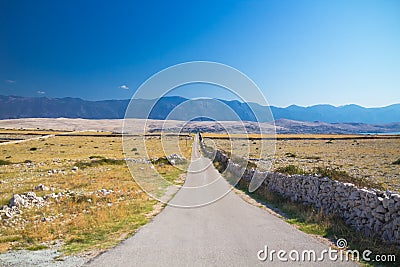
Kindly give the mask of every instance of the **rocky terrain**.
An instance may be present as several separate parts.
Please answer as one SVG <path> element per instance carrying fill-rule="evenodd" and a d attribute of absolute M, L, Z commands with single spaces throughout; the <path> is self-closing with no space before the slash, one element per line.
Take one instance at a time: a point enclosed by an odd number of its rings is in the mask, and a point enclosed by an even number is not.
<path fill-rule="evenodd" d="M 49 206 L 54 205 L 60 201 L 64 200 L 66 198 L 80 198 L 85 199 L 90 202 L 90 199 L 95 195 L 97 199 L 112 194 L 123 195 L 122 191 L 116 193 L 112 190 L 102 189 L 98 190 L 95 192 L 89 192 L 85 193 L 69 190 L 61 191 L 57 193 L 51 192 L 53 193 L 45 194 L 43 197 L 37 196 L 35 192 L 31 191 L 20 194 L 14 194 L 9 201 L 9 204 L 0 208 L 0 218 L 3 223 L 2 227 L 8 227 L 17 225 L 23 229 L 26 222 L 21 216 L 25 210 L 33 208 L 37 210 L 45 206 Z M 41 184 L 35 187 L 35 191 L 54 191 L 54 188 L 50 188 Z M 52 221 L 57 218 L 53 216 L 46 217 L 44 216 L 36 219 L 42 222 L 47 222 Z M 57 217 L 64 217 L 61 212 Z"/>
<path fill-rule="evenodd" d="M 385 133 L 400 132 L 400 123 L 380 124 L 346 123 L 303 122 L 283 119 L 268 123 L 226 121 L 215 122 L 209 121 L 195 121 L 187 122 L 170 120 L 166 121 L 160 120 L 149 120 L 145 121 L 140 119 L 126 119 L 125 124 L 129 125 L 130 129 L 137 129 L 138 132 L 142 131 L 144 124 L 147 132 L 158 132 L 162 131 L 167 132 L 201 132 L 224 133 L 228 132 L 233 133 L 242 133 L 246 131 L 249 133 L 260 133 L 260 128 L 265 133 L 273 133 L 274 126 L 277 134 L 296 134 L 300 133 L 319 134 L 345 134 L 368 133 Z M 73 131 L 91 130 L 100 131 L 109 131 L 119 133 L 123 132 L 123 126 L 124 120 L 120 119 L 110 120 L 96 120 L 78 119 L 56 118 L 29 118 L 23 119 L 0 120 L 0 128 L 13 129 L 45 129 Z M 13 138 L 11 135 L 6 138 Z"/>

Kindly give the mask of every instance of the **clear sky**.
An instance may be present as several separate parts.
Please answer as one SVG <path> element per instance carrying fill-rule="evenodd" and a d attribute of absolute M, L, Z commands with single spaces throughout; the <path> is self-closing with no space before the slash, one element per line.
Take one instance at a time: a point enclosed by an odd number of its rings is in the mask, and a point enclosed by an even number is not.
<path fill-rule="evenodd" d="M 174 64 L 195 60 L 215 61 L 227 64 L 245 73 L 260 87 L 271 105 L 286 106 L 293 104 L 305 106 L 324 103 L 338 105 L 353 103 L 369 107 L 400 103 L 400 1 L 375 0 L 295 1 L 219 1 L 70 1 L 34 1 L 0 0 L 0 95 L 63 97 L 76 97 L 93 100 L 130 98 L 138 86 L 156 72 Z"/>

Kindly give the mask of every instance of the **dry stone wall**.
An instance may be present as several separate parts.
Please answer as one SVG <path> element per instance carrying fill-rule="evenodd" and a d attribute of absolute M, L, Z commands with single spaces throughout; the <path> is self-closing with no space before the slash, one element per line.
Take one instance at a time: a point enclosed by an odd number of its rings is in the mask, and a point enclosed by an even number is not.
<path fill-rule="evenodd" d="M 325 177 L 298 175 L 288 175 L 270 172 L 262 172 L 252 169 L 248 170 L 233 162 L 222 152 L 218 150 L 212 151 L 205 147 L 203 142 L 200 142 L 203 154 L 226 168 L 226 171 L 237 176 L 242 175 L 241 179 L 239 183 L 247 188 L 253 175 L 262 176 L 266 178 L 258 190 L 265 190 L 278 193 L 289 198 L 293 201 L 311 205 L 327 214 L 335 214 L 343 218 L 346 223 L 356 230 L 362 233 L 367 237 L 375 236 L 389 243 L 400 244 L 400 195 L 394 193 L 362 188 L 357 188 L 354 184 L 335 181 Z"/>

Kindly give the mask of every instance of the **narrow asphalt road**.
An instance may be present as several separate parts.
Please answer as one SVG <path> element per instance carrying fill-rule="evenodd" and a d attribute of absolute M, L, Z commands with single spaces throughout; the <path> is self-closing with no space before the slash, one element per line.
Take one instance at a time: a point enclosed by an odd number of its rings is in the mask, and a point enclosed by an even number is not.
<path fill-rule="evenodd" d="M 275 216 L 247 203 L 230 190 L 230 186 L 219 174 L 208 159 L 201 157 L 197 137 L 192 148 L 192 162 L 184 185 L 170 202 L 174 205 L 187 206 L 201 206 L 194 208 L 168 206 L 148 224 L 143 227 L 132 237 L 126 240 L 116 247 L 98 256 L 88 263 L 89 266 L 287 266 L 333 266 L 344 265 L 353 266 L 355 263 L 338 262 L 330 261 L 325 253 L 326 259 L 322 262 L 295 262 L 289 259 L 289 255 L 283 256 L 289 260 L 285 262 L 279 260 L 275 252 L 272 262 L 269 257 L 265 262 L 259 260 L 257 254 L 267 245 L 269 252 L 283 250 L 289 252 L 295 249 L 301 255 L 304 250 L 314 250 L 319 258 L 321 251 L 328 248 L 328 246 L 301 232 Z M 291 253 L 292 257 L 296 257 L 295 251 Z M 263 252 L 260 256 L 266 256 Z"/>

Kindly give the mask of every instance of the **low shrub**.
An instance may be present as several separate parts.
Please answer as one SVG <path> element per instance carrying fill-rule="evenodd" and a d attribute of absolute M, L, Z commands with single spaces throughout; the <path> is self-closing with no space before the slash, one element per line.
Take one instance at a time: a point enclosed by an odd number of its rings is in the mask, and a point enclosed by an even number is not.
<path fill-rule="evenodd" d="M 104 159 L 104 157 L 103 156 L 91 155 L 93 156 L 89 156 L 89 159 Z"/>
<path fill-rule="evenodd" d="M 103 158 L 99 159 L 93 160 L 89 162 L 85 162 L 81 161 L 76 163 L 75 166 L 76 166 L 82 169 L 89 167 L 94 167 L 104 165 L 121 165 L 125 164 L 125 160 L 121 159 L 122 160 L 116 159 Z"/>
<path fill-rule="evenodd" d="M 170 161 L 164 156 L 165 157 L 161 157 L 156 159 L 151 160 L 152 163 L 155 164 L 161 164 L 172 165 Z"/>
<path fill-rule="evenodd" d="M 0 158 L 0 165 L 6 165 L 13 164 L 11 162 L 6 160 L 1 160 Z"/>
<path fill-rule="evenodd" d="M 306 159 L 315 160 L 319 160 L 322 159 L 318 156 L 308 156 L 306 157 L 304 158 Z"/>
<path fill-rule="evenodd" d="M 293 175 L 298 174 L 296 175 L 301 175 L 308 174 L 305 171 L 294 165 L 289 165 L 287 166 L 278 168 L 276 171 L 277 172 L 285 174 Z"/>
<path fill-rule="evenodd" d="M 359 187 L 375 188 L 377 189 L 384 190 L 384 186 L 380 183 L 366 179 L 358 178 L 354 177 L 350 175 L 345 171 L 341 170 L 337 168 L 323 167 L 317 167 L 314 172 L 322 177 L 328 177 L 333 180 L 346 183 L 352 183 Z"/>

